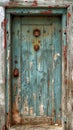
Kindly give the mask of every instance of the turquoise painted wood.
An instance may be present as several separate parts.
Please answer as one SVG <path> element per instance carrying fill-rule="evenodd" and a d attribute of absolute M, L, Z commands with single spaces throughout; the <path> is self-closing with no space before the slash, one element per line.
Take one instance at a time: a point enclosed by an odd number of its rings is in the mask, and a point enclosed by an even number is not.
<path fill-rule="evenodd" d="M 47 8 L 44 4 L 44 8 L 43 8 L 39 6 L 38 8 L 32 7 L 34 8 L 30 7 L 32 8 L 22 8 L 24 7 L 16 8 L 8 8 L 6 9 L 6 13 L 17 14 L 22 15 L 26 14 L 25 15 L 27 14 L 28 16 L 33 14 L 34 16 L 34 14 L 38 15 L 36 14 L 47 15 L 53 15 L 51 14 L 59 15 L 66 14 L 67 13 L 67 9 L 65 8 L 58 8 L 60 7 L 56 8 L 57 7 L 52 8 L 54 7 L 50 8 L 49 8 L 47 4 Z"/>
<path fill-rule="evenodd" d="M 61 96 L 62 84 L 62 57 L 61 59 L 62 55 L 61 34 L 61 18 L 59 17 L 52 16 L 50 17 L 46 16 L 41 17 L 37 16 L 26 17 L 20 16 L 22 17 L 15 17 L 17 16 L 13 17 L 12 28 L 12 54 L 11 52 L 12 58 L 12 105 L 12 109 L 13 113 L 18 112 L 20 117 L 20 121 L 23 120 L 26 116 L 29 117 L 36 117 L 40 116 L 41 117 L 43 116 L 52 117 L 54 121 L 54 123 L 60 122 L 61 120 L 61 102 L 62 94 Z M 35 37 L 32 32 L 36 29 L 40 29 L 40 35 L 39 37 Z M 18 77 L 14 77 L 14 73 L 13 72 L 16 67 L 19 71 L 19 75 Z M 34 48 L 35 44 L 39 45 L 39 50 L 37 51 L 36 52 Z M 16 117 L 12 117 L 13 121 Z"/>

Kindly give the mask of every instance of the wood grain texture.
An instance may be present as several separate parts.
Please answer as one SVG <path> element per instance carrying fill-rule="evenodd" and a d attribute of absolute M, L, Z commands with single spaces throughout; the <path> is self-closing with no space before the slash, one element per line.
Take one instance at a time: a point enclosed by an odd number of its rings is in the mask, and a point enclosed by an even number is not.
<path fill-rule="evenodd" d="M 61 21 L 60 17 L 35 17 L 31 16 L 33 17 L 15 17 L 13 18 L 12 35 L 12 73 L 14 69 L 14 68 L 18 68 L 19 72 L 19 77 L 15 78 L 12 74 L 12 107 L 13 117 L 12 115 L 13 124 L 25 124 L 25 116 L 27 116 L 27 123 L 32 123 L 34 122 L 39 123 L 44 121 L 43 115 L 48 117 L 46 119 L 45 117 L 45 121 L 49 118 L 51 122 L 60 124 L 61 122 L 61 110 L 60 112 L 61 104 L 61 96 L 62 82 L 61 75 L 62 77 L 61 71 L 62 73 L 61 52 L 61 31 L 60 33 L 61 27 Z M 40 29 L 40 35 L 39 37 L 35 37 L 32 32 L 36 29 Z M 39 45 L 39 50 L 37 51 L 34 50 L 34 45 Z M 39 119 L 40 116 L 40 121 Z"/>

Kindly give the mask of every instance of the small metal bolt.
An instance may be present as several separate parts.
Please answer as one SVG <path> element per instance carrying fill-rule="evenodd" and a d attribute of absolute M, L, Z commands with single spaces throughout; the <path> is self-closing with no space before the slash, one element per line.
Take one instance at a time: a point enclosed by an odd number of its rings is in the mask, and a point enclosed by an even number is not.
<path fill-rule="evenodd" d="M 8 30 L 7 33 L 8 35 Z"/>
<path fill-rule="evenodd" d="M 65 124 L 68 122 L 64 121 Z"/>
<path fill-rule="evenodd" d="M 31 31 L 27 30 L 28 33 Z"/>
<path fill-rule="evenodd" d="M 64 32 L 64 35 L 66 35 L 66 32 Z"/>
<path fill-rule="evenodd" d="M 16 65 L 18 62 L 17 60 L 14 61 Z"/>

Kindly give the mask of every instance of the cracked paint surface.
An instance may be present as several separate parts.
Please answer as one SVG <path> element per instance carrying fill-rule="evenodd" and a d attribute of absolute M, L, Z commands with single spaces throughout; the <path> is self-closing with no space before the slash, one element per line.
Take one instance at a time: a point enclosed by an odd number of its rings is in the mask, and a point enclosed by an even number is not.
<path fill-rule="evenodd" d="M 38 120 L 37 117 L 40 116 L 40 122 L 43 122 L 43 120 L 41 116 L 49 116 L 49 121 L 51 117 L 52 115 L 57 118 L 55 122 L 59 123 L 60 124 L 61 115 L 61 111 L 59 111 L 60 106 L 61 107 L 60 103 L 61 105 L 60 99 L 61 101 L 61 94 L 60 92 L 59 100 L 56 99 L 58 98 L 54 96 L 54 93 L 57 93 L 58 96 L 59 94 L 56 92 L 56 90 L 55 86 L 57 86 L 57 90 L 59 92 L 61 79 L 57 80 L 59 78 L 57 77 L 52 76 L 53 71 L 54 71 L 55 74 L 61 70 L 58 69 L 61 69 L 60 60 L 61 51 L 60 46 L 60 41 L 61 31 L 60 33 L 59 30 L 61 27 L 60 23 L 60 19 L 55 17 L 54 20 L 51 16 L 49 19 L 49 21 L 47 21 L 48 17 L 43 21 L 43 17 L 32 17 L 26 18 L 28 17 L 22 17 L 22 32 L 20 29 L 20 17 L 14 17 L 12 32 L 14 32 L 12 36 L 13 37 L 12 44 L 13 42 L 12 48 L 15 48 L 11 51 L 13 51 L 12 58 L 13 58 L 12 63 L 12 71 L 15 67 L 16 66 L 18 68 L 20 77 L 20 86 L 19 83 L 19 75 L 16 79 L 12 74 L 12 94 L 13 100 L 12 104 L 13 116 L 12 118 L 14 123 L 17 124 L 21 124 L 21 122 L 25 124 L 25 119 L 26 115 L 28 117 L 29 115 L 29 122 L 27 118 L 27 120 L 28 124 L 31 119 L 31 118 L 35 116 L 36 117 L 32 119 L 32 123 L 34 121 L 35 123 L 39 121 Z M 40 29 L 40 36 L 36 38 L 33 33 L 33 29 L 34 31 L 37 27 L 39 31 Z M 37 44 L 39 44 L 39 50 L 36 52 L 33 46 Z M 34 19 L 33 24 L 34 25 L 27 23 L 28 26 L 25 26 L 27 21 L 30 21 L 30 23 L 32 22 L 31 19 L 32 18 Z M 41 24 L 40 26 L 38 22 L 36 22 L 38 18 L 40 23 L 41 20 Z M 59 32 L 58 35 L 58 38 L 54 39 L 55 36 L 56 38 L 57 32 Z M 58 46 L 56 49 L 56 40 L 58 42 Z M 44 22 L 46 21 L 48 26 L 44 25 Z M 54 78 L 54 82 L 53 83 L 51 82 L 52 78 Z M 18 31 L 20 34 L 20 36 L 22 35 L 22 37 L 19 37 L 18 35 Z M 51 70 L 51 66 L 53 66 L 53 70 L 52 72 Z M 18 120 L 17 120 L 17 116 L 18 118 L 20 114 L 21 120 L 19 117 Z M 55 64 L 52 59 L 53 59 L 54 57 L 55 62 Z M 52 86 L 54 87 L 52 91 L 51 85 Z M 15 46 L 15 42 L 16 40 L 17 44 Z M 22 50 L 22 52 L 20 52 L 20 47 Z M 61 75 L 59 72 L 59 77 L 61 77 Z M 54 21 L 56 22 L 57 20 L 57 23 L 54 23 Z M 54 52 L 52 51 L 55 51 L 55 54 L 53 54 Z M 57 103 L 54 105 L 55 101 Z M 31 42 L 34 41 L 34 44 Z M 35 24 L 37 24 L 36 26 L 35 28 Z M 14 105 L 15 103 L 16 101 L 16 105 Z M 22 42 L 20 40 L 21 38 Z M 56 84 L 57 81 L 57 85 L 54 84 Z M 18 90 L 22 89 L 21 90 L 21 91 Z M 53 103 L 50 102 L 54 101 L 53 102 Z M 48 120 L 47 118 L 46 122 Z M 25 21 L 23 20 L 26 19 Z M 15 29 L 16 26 L 16 31 Z M 40 40 L 40 45 L 39 43 Z M 20 57 L 19 59 L 17 58 Z M 53 120 L 52 123 L 54 122 Z M 50 25 L 49 23 L 50 21 Z M 28 27 L 29 25 L 29 29 Z M 48 31 L 47 29 L 48 27 Z M 56 32 L 55 30 L 56 28 Z M 17 49 L 18 47 L 18 51 Z M 59 106 L 58 104 L 59 102 Z M 57 106 L 57 110 L 56 108 Z M 55 110 L 55 114 L 54 112 Z"/>

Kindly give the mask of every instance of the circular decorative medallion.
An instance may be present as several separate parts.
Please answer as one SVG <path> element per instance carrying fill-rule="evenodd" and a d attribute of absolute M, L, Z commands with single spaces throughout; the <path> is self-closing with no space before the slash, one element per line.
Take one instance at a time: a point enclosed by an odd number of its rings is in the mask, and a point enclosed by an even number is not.
<path fill-rule="evenodd" d="M 39 50 L 39 45 L 37 44 L 34 45 L 34 50 L 37 51 Z"/>
<path fill-rule="evenodd" d="M 39 29 L 35 29 L 33 32 L 33 34 L 35 37 L 39 37 L 40 35 L 40 30 Z"/>

